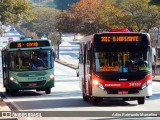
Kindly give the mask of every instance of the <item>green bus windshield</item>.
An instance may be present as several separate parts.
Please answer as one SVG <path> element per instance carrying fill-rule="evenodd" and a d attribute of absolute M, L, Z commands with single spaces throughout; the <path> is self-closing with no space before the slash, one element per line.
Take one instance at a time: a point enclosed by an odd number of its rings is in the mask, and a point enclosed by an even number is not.
<path fill-rule="evenodd" d="M 31 71 L 42 70 L 51 69 L 53 66 L 53 64 L 51 60 L 51 51 L 52 50 L 48 49 L 43 50 L 45 49 L 41 50 L 31 50 L 17 51 L 13 51 L 9 52 L 9 69 L 12 71 Z"/>

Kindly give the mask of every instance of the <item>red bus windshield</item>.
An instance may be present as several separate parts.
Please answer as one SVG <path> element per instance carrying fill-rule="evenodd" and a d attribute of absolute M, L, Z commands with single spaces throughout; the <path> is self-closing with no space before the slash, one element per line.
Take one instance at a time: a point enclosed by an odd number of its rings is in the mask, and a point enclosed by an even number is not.
<path fill-rule="evenodd" d="M 141 71 L 143 72 L 150 71 L 151 68 L 150 63 L 150 48 L 147 46 L 141 47 L 137 47 L 133 48 L 128 46 L 123 47 L 119 46 L 95 46 L 93 52 L 94 50 L 94 68 L 96 72 L 118 72 L 122 73 L 127 72 L 134 72 Z"/>
<path fill-rule="evenodd" d="M 138 72 L 145 72 L 150 71 L 151 67 L 150 52 L 150 41 L 146 34 L 136 33 L 123 33 L 119 32 L 121 33 L 108 33 L 96 34 L 94 35 L 93 44 L 94 63 L 94 67 L 96 72 L 115 72 L 119 73 Z"/>

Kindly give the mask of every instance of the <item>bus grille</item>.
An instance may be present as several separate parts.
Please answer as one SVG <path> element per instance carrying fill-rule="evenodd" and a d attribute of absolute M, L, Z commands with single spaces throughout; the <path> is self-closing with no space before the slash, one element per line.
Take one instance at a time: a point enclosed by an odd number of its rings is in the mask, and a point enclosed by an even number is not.
<path fill-rule="evenodd" d="M 17 74 L 17 76 L 22 77 L 28 77 L 32 75 L 35 76 L 45 76 L 47 74 L 46 71 L 39 71 L 37 72 L 21 72 Z"/>
<path fill-rule="evenodd" d="M 115 89 L 109 88 L 110 89 L 107 88 L 106 90 L 108 94 L 118 94 L 118 91 L 128 91 L 128 94 L 138 94 L 140 89 L 141 88 L 135 88 L 137 89 L 133 88 L 135 89 L 130 88 L 126 89 L 128 88 L 124 89 L 117 89 L 113 88 Z"/>
<path fill-rule="evenodd" d="M 46 83 L 46 79 L 45 81 L 41 81 L 33 82 L 19 82 L 20 85 L 24 87 L 30 86 L 30 84 L 35 84 L 35 86 L 45 85 L 44 84 Z"/>

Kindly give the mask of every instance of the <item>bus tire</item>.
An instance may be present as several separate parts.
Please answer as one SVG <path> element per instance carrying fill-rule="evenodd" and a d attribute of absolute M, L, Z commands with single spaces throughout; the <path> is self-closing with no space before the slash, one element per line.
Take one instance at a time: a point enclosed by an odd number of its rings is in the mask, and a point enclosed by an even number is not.
<path fill-rule="evenodd" d="M 45 92 L 46 94 L 50 94 L 51 92 L 51 88 L 46 88 Z"/>
<path fill-rule="evenodd" d="M 40 89 L 36 89 L 37 92 L 42 91 Z"/>
<path fill-rule="evenodd" d="M 145 97 L 139 97 L 138 99 L 137 97 L 138 103 L 139 104 L 144 104 L 145 102 Z"/>
<path fill-rule="evenodd" d="M 89 101 L 89 97 L 87 96 L 83 93 L 83 101 Z"/>
<path fill-rule="evenodd" d="M 16 94 L 20 91 L 18 90 L 16 90 L 10 89 L 10 94 L 13 96 L 18 95 Z"/>
<path fill-rule="evenodd" d="M 93 97 L 92 96 L 91 101 L 93 105 L 97 105 L 99 103 L 100 99 L 97 97 Z"/>

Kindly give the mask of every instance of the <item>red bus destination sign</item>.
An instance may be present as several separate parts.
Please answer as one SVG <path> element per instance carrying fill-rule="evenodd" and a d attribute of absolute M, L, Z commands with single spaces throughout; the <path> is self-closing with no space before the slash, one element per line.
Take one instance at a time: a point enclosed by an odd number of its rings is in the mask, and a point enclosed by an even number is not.
<path fill-rule="evenodd" d="M 101 36 L 101 42 L 136 42 L 140 41 L 140 36 Z"/>

